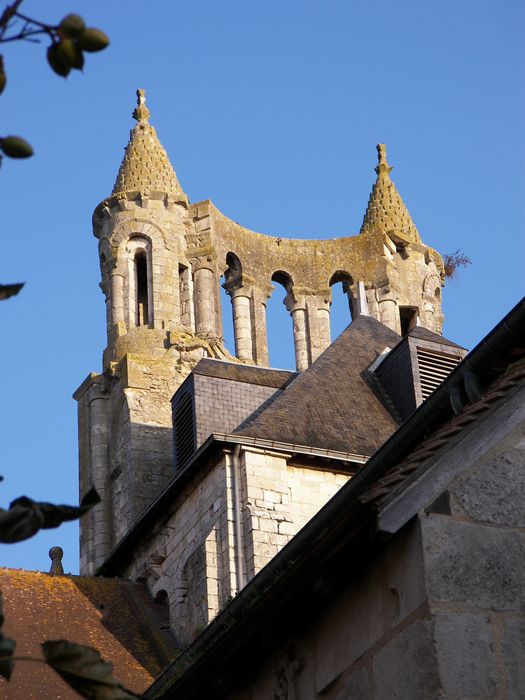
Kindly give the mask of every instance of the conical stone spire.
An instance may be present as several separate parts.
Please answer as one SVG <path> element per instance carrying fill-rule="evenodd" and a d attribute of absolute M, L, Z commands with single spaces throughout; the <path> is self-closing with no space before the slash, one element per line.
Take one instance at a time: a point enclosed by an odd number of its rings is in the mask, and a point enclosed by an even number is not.
<path fill-rule="evenodd" d="M 158 139 L 155 129 L 150 125 L 149 120 L 150 113 L 145 103 L 145 91 L 140 89 L 137 92 L 137 105 L 132 115 L 139 123 L 130 131 L 130 140 L 126 148 L 125 152 L 112 193 L 114 195 L 125 192 L 136 191 L 146 194 L 154 191 L 163 192 L 173 197 L 177 201 L 187 202 L 187 198 L 182 189 L 165 150 Z"/>
<path fill-rule="evenodd" d="M 420 242 L 421 238 L 413 221 L 402 199 L 390 177 L 391 168 L 386 160 L 386 144 L 377 144 L 378 155 L 378 164 L 375 169 L 377 177 L 370 196 L 360 233 L 380 233 L 387 234 L 391 232 L 398 233 L 411 240 Z"/>

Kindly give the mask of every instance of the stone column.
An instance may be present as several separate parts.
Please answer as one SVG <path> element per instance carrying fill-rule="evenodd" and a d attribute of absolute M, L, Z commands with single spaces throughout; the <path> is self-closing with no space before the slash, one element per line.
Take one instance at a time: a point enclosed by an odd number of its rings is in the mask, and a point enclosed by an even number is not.
<path fill-rule="evenodd" d="M 118 273 L 116 269 L 113 269 L 110 276 L 111 288 L 111 317 L 112 325 L 125 322 L 124 301 L 124 279 L 123 275 Z"/>
<path fill-rule="evenodd" d="M 267 305 L 267 301 L 272 292 L 272 287 L 262 287 L 254 286 L 252 289 L 252 323 L 253 351 L 255 363 L 260 366 L 269 366 L 269 361 L 267 331 L 267 317 L 266 313 Z"/>
<path fill-rule="evenodd" d="M 250 293 L 245 287 L 241 287 L 228 292 L 232 300 L 235 346 L 236 356 L 241 360 L 254 363 L 253 350 L 252 325 L 251 304 Z"/>
<path fill-rule="evenodd" d="M 214 280 L 214 274 L 212 270 L 208 268 L 202 267 L 195 270 L 194 275 L 194 292 L 195 306 L 196 328 L 197 333 L 208 334 L 215 334 L 215 303 Z"/>
<path fill-rule="evenodd" d="M 326 290 L 325 294 L 317 295 L 310 295 L 306 296 L 307 323 L 309 342 L 309 353 L 310 363 L 316 360 L 319 355 L 330 345 L 331 340 L 330 335 L 330 313 L 329 308 L 331 301 L 331 290 Z"/>
<path fill-rule="evenodd" d="M 180 304 L 179 308 L 180 318 L 180 324 L 192 332 L 195 332 L 195 320 L 193 294 L 193 281 L 191 271 L 189 267 L 179 265 L 179 294 Z"/>
<path fill-rule="evenodd" d="M 301 300 L 296 299 L 291 290 L 285 298 L 284 302 L 287 309 L 290 313 L 292 317 L 295 354 L 297 371 L 301 371 L 306 370 L 310 363 L 309 348 L 309 336 L 307 324 L 306 304 L 303 297 Z"/>
<path fill-rule="evenodd" d="M 88 394 L 90 433 L 91 480 L 102 501 L 94 507 L 91 512 L 92 532 L 90 537 L 92 550 L 88 556 L 91 575 L 95 572 L 98 566 L 102 564 L 111 549 L 112 540 L 110 515 L 109 458 L 108 444 L 109 438 L 108 413 L 108 402 L 109 394 L 106 385 L 97 383 L 92 386 Z"/>
<path fill-rule="evenodd" d="M 295 348 L 296 366 L 298 371 L 303 371 L 309 366 L 307 328 L 306 323 L 306 310 L 303 308 L 296 308 L 291 312 L 293 324 L 294 344 Z"/>
<path fill-rule="evenodd" d="M 376 288 L 371 287 L 366 289 L 366 293 L 367 307 L 370 315 L 377 320 L 380 320 L 379 305 L 378 305 Z"/>
<path fill-rule="evenodd" d="M 380 320 L 382 323 L 398 333 L 400 333 L 400 323 L 399 312 L 396 300 L 392 296 L 380 298 L 379 303 L 379 310 Z"/>

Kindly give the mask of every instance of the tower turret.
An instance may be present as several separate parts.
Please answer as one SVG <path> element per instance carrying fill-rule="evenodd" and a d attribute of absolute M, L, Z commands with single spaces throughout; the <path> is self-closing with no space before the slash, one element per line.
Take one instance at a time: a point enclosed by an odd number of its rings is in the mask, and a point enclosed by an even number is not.
<path fill-rule="evenodd" d="M 441 310 L 441 289 L 444 279 L 442 258 L 436 251 L 423 244 L 421 237 L 403 201 L 390 176 L 392 168 L 387 161 L 385 144 L 377 144 L 378 163 L 375 169 L 377 178 L 370 195 L 359 236 L 367 238 L 372 245 L 373 241 L 382 243 L 381 265 L 376 271 L 375 278 L 366 283 L 369 312 L 386 325 L 403 335 L 416 325 L 422 325 L 436 332 L 441 333 L 443 318 Z"/>
<path fill-rule="evenodd" d="M 130 135 L 112 194 L 96 208 L 93 219 L 94 234 L 98 238 L 102 281 L 101 286 L 106 298 L 108 343 L 104 356 L 104 367 L 119 361 L 130 352 L 157 358 L 164 353 L 169 331 L 194 331 L 194 322 L 191 312 L 191 277 L 184 251 L 188 202 L 166 153 L 150 123 L 143 90 L 137 90 L 138 102 L 132 116 L 138 121 Z"/>
<path fill-rule="evenodd" d="M 137 90 L 137 105 L 132 115 L 137 122 L 130 135 L 112 194 L 96 207 L 93 217 L 94 235 L 98 238 L 102 289 L 106 300 L 107 346 L 103 355 L 103 375 L 91 374 L 75 393 L 79 410 L 81 492 L 94 484 L 103 500 L 81 524 L 81 569 L 83 573 L 92 573 L 173 475 L 171 398 L 188 373 L 203 356 L 225 356 L 220 337 L 220 316 L 216 311 L 218 304 L 218 275 L 206 286 L 209 262 L 198 265 L 186 256 L 188 233 L 193 232 L 194 224 L 185 193 L 149 119 L 144 90 Z"/>

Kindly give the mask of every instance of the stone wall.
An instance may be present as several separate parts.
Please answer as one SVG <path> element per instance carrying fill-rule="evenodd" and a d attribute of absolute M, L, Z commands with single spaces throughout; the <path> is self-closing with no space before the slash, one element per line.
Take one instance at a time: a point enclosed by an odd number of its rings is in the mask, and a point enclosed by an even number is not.
<path fill-rule="evenodd" d="M 162 590 L 166 592 L 170 607 L 172 629 L 181 645 L 189 643 L 217 613 L 291 538 L 326 502 L 347 479 L 348 475 L 329 471 L 286 466 L 290 456 L 250 448 L 224 453 L 209 464 L 202 464 L 190 483 L 177 496 L 169 511 L 137 545 L 123 574 L 126 578 L 145 580 L 154 596 Z"/>
<path fill-rule="evenodd" d="M 267 656 L 242 692 L 232 693 L 229 697 L 240 700 L 265 700 L 272 697 L 287 698 L 342 700 L 353 698 L 372 700 L 431 700 L 439 697 L 438 669 L 432 646 L 432 627 L 427 608 L 420 532 L 417 523 L 401 535 L 361 574 L 351 578 L 344 592 L 332 596 L 320 619 L 316 609 L 305 610 L 305 626 L 307 630 L 304 636 L 291 638 Z M 316 622 L 309 628 L 306 622 L 309 618 Z"/>
<path fill-rule="evenodd" d="M 420 476 L 379 511 L 378 522 L 384 509 L 392 507 L 400 525 L 398 531 L 386 545 L 375 545 L 373 558 L 357 561 L 349 569 L 348 582 L 337 592 L 305 609 L 302 636 L 287 638 L 256 665 L 249 681 L 227 696 L 233 700 L 265 700 L 270 697 L 309 700 L 346 700 L 350 698 L 416 700 L 521 700 L 525 686 L 525 568 L 522 561 L 525 548 L 525 390 L 523 386 L 451 441 L 420 469 Z M 401 517 L 423 494 L 427 504 L 403 526 Z"/>
<path fill-rule="evenodd" d="M 241 480 L 241 495 L 243 507 L 243 531 L 245 554 L 246 582 L 250 580 L 315 514 L 336 492 L 349 479 L 348 475 L 332 471 L 292 466 L 288 464 L 289 456 L 245 447 L 240 456 Z"/>

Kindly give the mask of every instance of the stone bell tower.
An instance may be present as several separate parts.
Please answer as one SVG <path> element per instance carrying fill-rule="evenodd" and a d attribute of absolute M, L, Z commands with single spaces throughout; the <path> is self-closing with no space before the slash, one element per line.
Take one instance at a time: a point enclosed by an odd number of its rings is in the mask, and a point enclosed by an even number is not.
<path fill-rule="evenodd" d="M 378 145 L 377 176 L 359 234 L 335 239 L 294 239 L 270 236 L 248 230 L 222 214 L 209 200 L 190 204 L 150 121 L 143 90 L 139 90 L 133 126 L 112 194 L 95 208 L 92 227 L 98 240 L 102 290 L 106 302 L 107 338 L 102 374 L 90 374 L 74 395 L 78 402 L 81 497 L 94 484 L 102 500 L 81 523 L 81 573 L 93 574 L 173 476 L 171 397 L 203 356 L 267 366 L 266 303 L 276 284 L 284 287 L 297 370 L 306 370 L 330 344 L 330 309 L 333 286 L 341 283 L 349 302 L 349 321 L 360 315 L 371 315 L 401 335 L 417 324 L 439 333 L 442 325 L 441 292 L 444 276 L 441 255 L 424 244 L 392 180 L 384 145 Z M 223 345 L 220 294 L 221 281 L 230 298 L 237 359 L 227 352 Z"/>
<path fill-rule="evenodd" d="M 201 356 L 230 357 L 222 346 L 219 304 L 194 292 L 194 280 L 198 278 L 185 254 L 186 234 L 193 224 L 188 212 L 188 202 L 166 153 L 150 123 L 143 89 L 139 91 L 137 105 L 133 113 L 137 123 L 132 130 L 111 196 L 98 205 L 93 216 L 93 231 L 98 240 L 103 293 L 106 301 L 107 345 L 103 355 L 103 374 L 90 374 L 74 395 L 79 404 L 80 465 L 81 494 L 93 483 L 103 500 L 82 523 L 81 542 L 81 573 L 93 573 L 116 544 L 172 476 L 172 440 L 170 398 Z"/>

